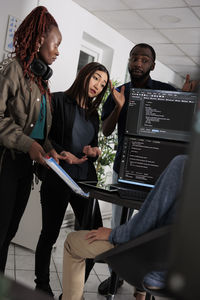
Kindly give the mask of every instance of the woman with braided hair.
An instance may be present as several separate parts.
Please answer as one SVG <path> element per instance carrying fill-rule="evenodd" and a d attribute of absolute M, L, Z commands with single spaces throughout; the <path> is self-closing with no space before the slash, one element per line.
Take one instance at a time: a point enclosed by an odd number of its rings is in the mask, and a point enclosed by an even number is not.
<path fill-rule="evenodd" d="M 44 164 L 43 156 L 47 154 L 53 157 L 58 161 L 61 157 L 54 149 L 48 139 L 48 135 L 51 125 L 50 92 L 48 86 L 48 80 L 52 73 L 50 66 L 59 54 L 58 49 L 62 38 L 57 24 L 55 20 L 45 7 L 39 6 L 34 9 L 24 20 L 19 27 L 14 36 L 14 45 L 15 49 L 10 58 L 5 59 L 0 65 L 0 166 L 0 271 L 4 272 L 6 263 L 9 244 L 17 232 L 18 226 L 25 209 L 30 193 L 33 174 L 32 161 L 36 161 L 41 164 Z"/>

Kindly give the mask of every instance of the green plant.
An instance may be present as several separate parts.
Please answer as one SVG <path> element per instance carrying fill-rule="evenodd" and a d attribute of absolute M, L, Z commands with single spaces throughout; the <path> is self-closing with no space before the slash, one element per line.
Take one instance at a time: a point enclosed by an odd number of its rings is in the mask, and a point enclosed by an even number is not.
<path fill-rule="evenodd" d="M 111 166 L 114 160 L 116 152 L 117 140 L 117 133 L 116 128 L 114 131 L 110 136 L 106 137 L 103 135 L 102 128 L 101 114 L 103 105 L 107 98 L 110 92 L 110 91 L 108 88 L 99 107 L 100 124 L 100 128 L 98 137 L 98 141 L 99 147 L 101 151 L 101 155 L 97 160 L 95 164 L 98 180 L 99 182 L 103 184 L 104 183 L 106 178 L 105 173 L 105 167 L 107 166 Z M 114 87 L 120 84 L 116 81 L 112 81 L 112 83 Z"/>

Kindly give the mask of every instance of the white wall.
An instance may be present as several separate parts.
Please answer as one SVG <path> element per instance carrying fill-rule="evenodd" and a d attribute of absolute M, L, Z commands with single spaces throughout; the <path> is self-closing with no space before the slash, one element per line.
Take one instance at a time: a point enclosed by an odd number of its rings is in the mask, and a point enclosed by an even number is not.
<path fill-rule="evenodd" d="M 73 81 L 76 75 L 79 53 L 83 35 L 87 34 L 100 43 L 105 45 L 109 48 L 113 50 L 112 62 L 110 56 L 104 56 L 103 61 L 108 68 L 111 74 L 111 78 L 120 82 L 123 83 L 125 78 L 125 73 L 130 49 L 135 45 L 113 29 L 79 6 L 71 0 L 58 0 L 57 2 L 54 0 L 0 0 L 1 7 L 0 16 L 1 35 L 0 44 L 0 59 L 2 59 L 5 52 L 4 48 L 8 19 L 8 15 L 13 15 L 18 18 L 23 19 L 36 5 L 45 5 L 58 22 L 63 38 L 60 48 L 60 56 L 52 67 L 54 71 L 54 75 L 51 80 L 51 91 L 66 90 Z M 155 69 L 152 73 L 152 77 L 163 81 L 173 83 L 177 86 L 182 86 L 182 79 L 172 71 L 165 66 L 158 62 Z"/>
<path fill-rule="evenodd" d="M 11 15 L 23 20 L 26 15 L 36 6 L 37 6 L 38 2 L 37 0 L 0 0 L 0 8 L 1 6 L 0 15 L 0 29 L 1 27 L 0 36 L 0 59 L 1 61 L 3 57 L 5 52 L 4 49 L 5 42 L 7 29 L 8 20 L 8 16 Z"/>

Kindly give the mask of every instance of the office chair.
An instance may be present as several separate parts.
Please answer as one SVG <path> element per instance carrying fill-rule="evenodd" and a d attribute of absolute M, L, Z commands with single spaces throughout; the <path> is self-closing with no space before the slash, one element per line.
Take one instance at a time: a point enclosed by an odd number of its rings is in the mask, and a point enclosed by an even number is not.
<path fill-rule="evenodd" d="M 145 275 L 152 271 L 162 271 L 168 269 L 168 258 L 172 225 L 160 228 L 155 229 L 133 240 L 121 245 L 119 245 L 114 248 L 99 255 L 95 259 L 95 261 L 105 261 L 117 274 L 119 276 L 132 285 L 139 289 L 147 291 L 147 300 L 149 294 L 154 296 L 167 297 L 171 295 L 167 289 L 151 290 L 144 286 L 143 282 Z M 115 295 L 109 294 L 106 299 L 113 299 Z"/>

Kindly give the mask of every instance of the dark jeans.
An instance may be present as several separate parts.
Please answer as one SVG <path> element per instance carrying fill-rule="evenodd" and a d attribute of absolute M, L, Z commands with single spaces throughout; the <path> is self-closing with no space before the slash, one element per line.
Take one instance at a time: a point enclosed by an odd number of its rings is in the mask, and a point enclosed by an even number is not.
<path fill-rule="evenodd" d="M 81 229 L 90 229 L 92 220 L 91 217 L 91 213 L 88 214 L 88 208 L 92 207 L 93 199 L 86 199 L 72 192 L 65 182 L 61 179 L 54 173 L 50 170 L 49 170 L 46 177 L 41 186 L 41 194 L 42 216 L 42 228 L 39 240 L 36 248 L 35 265 L 36 284 L 49 284 L 49 272 L 52 248 L 56 241 L 58 237 L 68 203 L 70 203 L 72 207 Z M 95 212 L 93 228 L 97 228 L 102 226 L 102 220 L 98 202 L 97 203 Z M 87 271 L 89 276 L 90 271 L 93 266 L 93 261 L 89 261 Z"/>
<path fill-rule="evenodd" d="M 18 226 L 23 214 L 27 204 L 31 189 L 32 179 L 32 162 L 28 154 L 19 153 L 12 157 L 10 152 L 8 149 L 4 155 L 2 167 L 0 174 L 0 271 L 4 272 L 6 263 L 9 245 L 11 241 L 17 232 Z"/>

